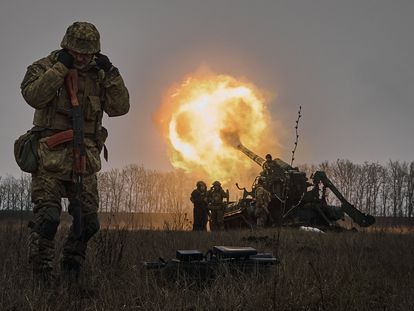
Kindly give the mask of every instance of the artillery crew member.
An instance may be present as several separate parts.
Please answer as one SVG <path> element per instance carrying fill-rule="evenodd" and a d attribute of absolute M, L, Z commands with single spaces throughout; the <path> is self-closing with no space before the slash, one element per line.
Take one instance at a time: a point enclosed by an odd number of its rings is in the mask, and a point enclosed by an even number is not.
<path fill-rule="evenodd" d="M 264 177 L 263 186 L 268 190 L 280 197 L 282 196 L 282 183 L 284 178 L 285 178 L 284 174 L 284 170 L 276 161 L 272 159 L 272 155 L 270 154 L 265 155 L 266 160 L 262 165 L 263 170 L 261 173 L 262 177 Z"/>
<path fill-rule="evenodd" d="M 67 28 L 61 44 L 61 50 L 53 51 L 50 55 L 35 62 L 29 66 L 21 85 L 22 94 L 27 103 L 35 109 L 32 132 L 36 132 L 39 138 L 37 170 L 32 173 L 32 201 L 34 205 L 34 219 L 31 223 L 31 231 L 29 239 L 29 259 L 37 276 L 42 280 L 50 280 L 54 255 L 54 239 L 60 221 L 61 207 L 61 199 L 66 196 L 69 200 L 69 214 L 74 211 L 74 204 L 80 202 L 79 237 L 74 231 L 72 226 L 65 241 L 61 261 L 62 272 L 78 275 L 85 256 L 88 241 L 99 230 L 98 205 L 97 173 L 101 168 L 100 154 L 107 136 L 106 129 L 101 126 L 104 112 L 110 117 L 125 115 L 130 107 L 128 91 L 118 70 L 105 55 L 101 54 L 100 34 L 93 24 L 86 22 L 76 22 Z M 76 188 L 75 170 L 75 133 L 82 133 L 83 157 L 80 188 Z M 82 127 L 75 129 L 75 106 L 81 107 L 80 120 Z M 59 134 L 73 130 L 73 138 L 59 140 Z M 66 84 L 70 73 L 76 76 L 76 80 L 72 80 L 71 88 Z M 75 198 L 75 191 L 79 194 Z"/>
<path fill-rule="evenodd" d="M 210 229 L 213 231 L 220 230 L 224 230 L 224 214 L 225 204 L 222 199 L 229 199 L 229 195 L 228 191 L 224 191 L 219 181 L 215 181 L 212 186 L 208 193 L 209 209 L 211 211 L 210 220 Z"/>
<path fill-rule="evenodd" d="M 267 160 L 263 163 L 263 167 L 262 167 L 265 172 L 267 172 L 271 173 L 273 171 L 274 167 L 274 163 L 271 154 L 266 154 L 265 159 Z"/>
<path fill-rule="evenodd" d="M 191 197 L 190 199 L 194 206 L 193 211 L 193 231 L 206 231 L 207 224 L 208 218 L 208 210 L 207 191 L 207 187 L 204 181 L 198 181 L 196 184 L 196 189 L 191 193 Z"/>
<path fill-rule="evenodd" d="M 255 215 L 257 219 L 257 226 L 259 227 L 263 227 L 266 225 L 268 218 L 270 215 L 270 213 L 268 209 L 268 204 L 269 204 L 271 200 L 271 196 L 270 192 L 265 189 L 263 185 L 264 181 L 264 177 L 259 177 L 257 185 L 255 191 L 255 201 L 256 199 L 255 208 Z"/>
<path fill-rule="evenodd" d="M 284 177 L 284 170 L 276 162 L 276 160 L 273 160 L 271 154 L 267 154 L 265 157 L 266 161 L 264 162 L 262 167 L 264 176 L 269 177 L 267 178 L 276 176 L 281 179 L 282 178 Z"/>

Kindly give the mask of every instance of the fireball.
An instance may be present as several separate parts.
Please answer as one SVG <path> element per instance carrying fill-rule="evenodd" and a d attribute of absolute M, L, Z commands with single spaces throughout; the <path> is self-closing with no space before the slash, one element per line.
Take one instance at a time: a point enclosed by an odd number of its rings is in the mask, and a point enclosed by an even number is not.
<path fill-rule="evenodd" d="M 201 172 L 212 180 L 218 180 L 226 182 L 239 175 L 241 170 L 252 168 L 255 164 L 234 147 L 241 142 L 253 150 L 257 150 L 265 142 L 269 125 L 269 114 L 262 94 L 253 84 L 241 81 L 227 75 L 210 75 L 188 77 L 177 87 L 173 88 L 167 93 L 166 98 L 158 113 L 158 120 L 169 147 L 170 160 L 173 166 L 189 172 Z"/>

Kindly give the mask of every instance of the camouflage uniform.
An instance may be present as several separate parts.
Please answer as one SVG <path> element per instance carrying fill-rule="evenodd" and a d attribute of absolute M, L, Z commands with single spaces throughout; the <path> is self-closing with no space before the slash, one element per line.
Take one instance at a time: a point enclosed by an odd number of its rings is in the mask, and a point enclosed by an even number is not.
<path fill-rule="evenodd" d="M 279 197 L 283 196 L 282 195 L 282 184 L 284 177 L 284 169 L 277 164 L 276 160 L 272 160 L 272 156 L 269 154 L 266 155 L 266 160 L 263 164 L 263 170 L 261 174 L 265 179 L 264 183 L 267 189 L 268 189 L 274 193 Z"/>
<path fill-rule="evenodd" d="M 52 149 L 47 146 L 46 141 L 52 134 L 72 128 L 71 104 L 64 85 L 64 79 L 69 70 L 63 63 L 58 61 L 59 52 L 70 50 L 85 54 L 97 54 L 100 50 L 99 33 L 93 25 L 85 22 L 77 22 L 68 28 L 61 45 L 64 50 L 53 52 L 48 56 L 33 63 L 28 69 L 21 86 L 23 96 L 29 105 L 36 109 L 33 121 L 34 129 L 40 133 L 38 170 L 32 174 L 32 201 L 34 205 L 34 213 L 29 240 L 30 261 L 35 272 L 47 273 L 52 270 L 52 264 L 54 256 L 54 239 L 60 220 L 62 198 L 67 197 L 71 203 L 75 195 L 73 179 L 73 147 L 71 142 L 61 144 Z M 82 200 L 82 235 L 78 240 L 70 228 L 63 248 L 62 265 L 79 269 L 84 259 L 88 241 L 99 229 L 99 223 L 97 215 L 98 207 L 97 173 L 101 168 L 100 153 L 107 134 L 101 123 L 104 111 L 110 117 L 126 114 L 130 108 L 128 91 L 118 70 L 114 66 L 105 71 L 99 67 L 95 56 L 87 66 L 78 70 L 78 89 L 77 96 L 83 111 L 86 154 L 86 172 L 83 179 Z"/>
<path fill-rule="evenodd" d="M 222 230 L 224 229 L 224 213 L 225 205 L 223 202 L 223 198 L 228 198 L 228 194 L 222 188 L 220 183 L 216 181 L 213 183 L 213 187 L 208 191 L 209 210 L 211 211 L 210 220 L 210 227 L 211 231 Z"/>
<path fill-rule="evenodd" d="M 256 204 L 255 205 L 255 215 L 257 218 L 257 226 L 259 227 L 263 227 L 266 225 L 268 217 L 269 212 L 268 207 L 268 205 L 271 199 L 271 194 L 265 189 L 264 189 L 263 185 L 259 183 L 256 188 L 255 193 Z"/>
<path fill-rule="evenodd" d="M 207 231 L 206 226 L 207 224 L 208 214 L 207 191 L 205 183 L 201 181 L 197 182 L 197 187 L 191 194 L 191 201 L 194 205 L 193 212 L 193 231 Z"/>

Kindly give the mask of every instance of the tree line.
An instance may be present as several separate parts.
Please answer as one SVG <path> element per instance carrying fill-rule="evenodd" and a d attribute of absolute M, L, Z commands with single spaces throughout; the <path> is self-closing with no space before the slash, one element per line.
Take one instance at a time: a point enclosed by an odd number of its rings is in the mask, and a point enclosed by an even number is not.
<path fill-rule="evenodd" d="M 414 183 L 414 162 L 396 161 L 391 160 L 384 164 L 366 162 L 362 164 L 356 164 L 348 160 L 339 159 L 334 162 L 324 162 L 318 165 L 303 165 L 299 168 L 306 172 L 309 177 L 315 170 L 323 170 L 334 184 L 347 200 L 363 212 L 378 216 L 409 217 L 413 217 Z M 339 204 L 338 200 L 333 197 L 332 193 L 328 193 L 328 201 L 334 204 Z"/>
<path fill-rule="evenodd" d="M 302 165 L 298 167 L 310 177 L 312 173 L 318 170 L 323 170 L 347 200 L 364 212 L 379 216 L 413 217 L 414 197 L 414 162 L 396 161 L 390 161 L 386 164 L 372 163 L 355 164 L 348 160 L 339 159 L 333 162 L 326 162 L 316 165 Z M 113 213 L 120 212 L 127 212 L 158 213 L 191 211 L 191 204 L 189 197 L 191 192 L 194 188 L 196 180 L 181 171 L 165 172 L 150 170 L 138 165 L 129 165 L 123 168 L 98 173 L 98 184 L 100 196 L 100 211 Z M 11 176 L 0 177 L 0 210 L 28 211 L 33 207 L 30 198 L 30 175 L 23 174 L 18 178 Z M 328 199 L 333 204 L 339 204 L 332 194 L 328 192 Z M 67 208 L 67 202 L 63 202 L 63 208 Z"/>

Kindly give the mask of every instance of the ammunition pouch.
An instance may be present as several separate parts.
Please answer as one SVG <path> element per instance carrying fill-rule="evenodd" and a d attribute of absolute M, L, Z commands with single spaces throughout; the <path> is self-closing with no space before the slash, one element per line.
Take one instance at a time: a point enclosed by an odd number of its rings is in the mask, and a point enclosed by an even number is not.
<path fill-rule="evenodd" d="M 15 159 L 18 165 L 22 171 L 29 173 L 34 173 L 37 171 L 39 158 L 38 153 L 39 136 L 37 132 L 30 130 L 28 132 L 22 135 L 15 141 L 14 146 L 14 153 Z"/>
<path fill-rule="evenodd" d="M 40 164 L 46 171 L 57 172 L 68 174 L 72 171 L 72 152 L 70 147 L 68 150 L 68 143 L 73 142 L 73 130 L 60 131 L 34 127 L 26 133 L 20 136 L 14 143 L 14 153 L 16 162 L 23 172 L 32 173 L 36 173 Z M 108 134 L 107 128 L 101 127 L 95 134 L 85 134 L 87 151 L 87 175 L 95 173 L 101 169 L 100 153 L 104 147 Z M 105 152 L 105 158 L 107 158 L 107 152 Z"/>
<path fill-rule="evenodd" d="M 67 177 L 71 175 L 73 168 L 73 150 L 70 145 L 70 143 L 65 143 L 55 144 L 52 149 L 49 145 L 51 144 L 50 137 L 44 137 L 39 140 L 39 164 L 41 168 L 49 172 L 58 174 L 61 176 L 65 176 Z"/>

